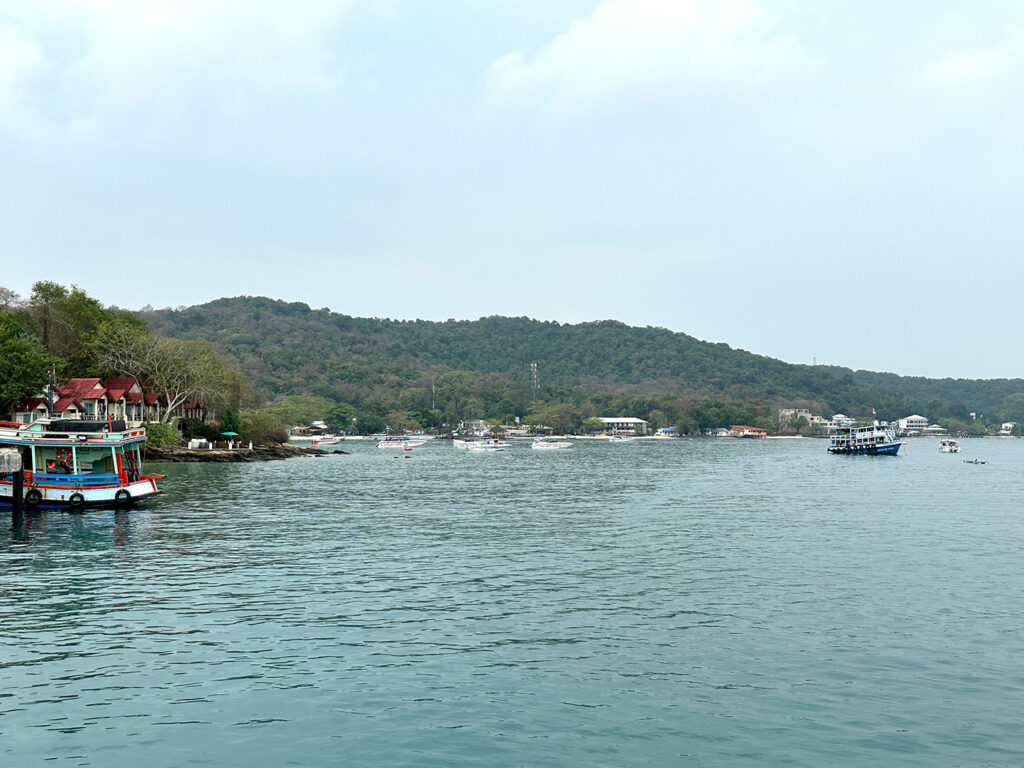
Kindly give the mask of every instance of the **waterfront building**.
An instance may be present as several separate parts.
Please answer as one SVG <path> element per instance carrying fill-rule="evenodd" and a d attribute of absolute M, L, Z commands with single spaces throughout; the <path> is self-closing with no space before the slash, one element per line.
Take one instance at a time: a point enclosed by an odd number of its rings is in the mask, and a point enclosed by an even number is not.
<path fill-rule="evenodd" d="M 636 418 L 605 417 L 601 417 L 600 420 L 605 426 L 605 430 L 612 434 L 646 435 L 648 432 L 648 421 Z"/>
<path fill-rule="evenodd" d="M 898 420 L 899 431 L 903 434 L 907 435 L 922 434 L 929 425 L 928 421 L 925 417 L 915 414 Z"/>

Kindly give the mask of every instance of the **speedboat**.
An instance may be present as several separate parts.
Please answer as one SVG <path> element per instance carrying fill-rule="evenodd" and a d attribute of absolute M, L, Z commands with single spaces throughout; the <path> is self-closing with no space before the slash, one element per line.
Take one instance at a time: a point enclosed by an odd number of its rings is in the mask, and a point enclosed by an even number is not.
<path fill-rule="evenodd" d="M 574 446 L 570 441 L 564 440 L 557 440 L 553 438 L 545 437 L 539 437 L 534 439 L 531 448 L 535 450 L 557 450 L 569 449 Z"/>
<path fill-rule="evenodd" d="M 315 446 L 321 446 L 334 445 L 339 443 L 341 439 L 340 437 L 332 436 L 324 436 L 322 437 L 314 438 L 311 443 Z"/>
<path fill-rule="evenodd" d="M 426 440 L 418 439 L 414 439 L 407 436 L 389 436 L 379 441 L 376 446 L 378 448 L 392 448 L 403 449 L 416 447 L 424 444 Z"/>
<path fill-rule="evenodd" d="M 144 428 L 127 429 L 123 420 L 91 420 L 42 418 L 27 424 L 0 421 L 0 448 L 12 448 L 21 454 L 23 495 L 24 505 L 29 508 L 49 508 L 128 507 L 161 493 L 156 484 L 164 475 L 143 473 L 141 451 L 146 436 Z M 15 485 L 13 476 L 2 476 L 0 480 L 0 504 L 12 505 Z"/>
<path fill-rule="evenodd" d="M 466 449 L 473 452 L 495 452 L 502 451 L 509 447 L 509 443 L 498 440 L 491 440 L 487 441 L 467 442 Z"/>
<path fill-rule="evenodd" d="M 940 440 L 939 448 L 941 452 L 950 453 L 961 453 L 961 448 L 956 440 L 946 439 Z"/>

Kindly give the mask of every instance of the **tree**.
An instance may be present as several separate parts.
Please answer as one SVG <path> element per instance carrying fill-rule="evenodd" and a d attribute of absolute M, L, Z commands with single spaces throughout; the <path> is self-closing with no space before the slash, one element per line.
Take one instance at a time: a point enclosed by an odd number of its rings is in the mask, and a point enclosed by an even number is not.
<path fill-rule="evenodd" d="M 239 425 L 239 431 L 243 439 L 259 445 L 274 444 L 280 444 L 286 442 L 288 438 L 288 431 L 285 425 L 266 410 L 251 409 L 243 413 Z"/>
<path fill-rule="evenodd" d="M 22 328 L 10 313 L 0 310 L 0 414 L 11 416 L 19 403 L 24 399 L 41 391 L 46 382 L 49 369 L 54 364 L 54 360 L 39 343 L 26 338 Z"/>
<path fill-rule="evenodd" d="M 198 399 L 209 408 L 226 407 L 237 381 L 232 370 L 208 341 L 168 339 L 119 318 L 105 324 L 101 331 L 100 346 L 105 364 L 120 373 L 135 377 L 147 387 L 163 394 L 167 406 L 161 415 L 161 421 L 169 422 L 187 401 Z"/>
<path fill-rule="evenodd" d="M 1002 402 L 1001 411 L 1001 416 L 1004 421 L 1024 422 L 1024 393 L 1014 393 L 1005 397 Z"/>
<path fill-rule="evenodd" d="M 337 403 L 328 407 L 323 417 L 323 421 L 325 422 L 329 429 L 335 432 L 341 432 L 348 431 L 353 425 L 353 419 L 357 416 L 356 409 L 352 406 L 345 403 Z"/>
<path fill-rule="evenodd" d="M 582 425 L 585 430 L 589 432 L 599 432 L 605 430 L 605 424 L 599 417 L 590 417 L 583 421 Z"/>
<path fill-rule="evenodd" d="M 324 397 L 304 395 L 292 395 L 286 397 L 279 403 L 265 409 L 283 423 L 290 426 L 306 425 L 318 420 L 326 420 L 331 408 L 335 405 L 332 401 Z"/>
<path fill-rule="evenodd" d="M 116 311 L 104 309 L 98 301 L 90 297 L 80 288 L 73 286 L 70 290 L 56 283 L 48 281 L 40 281 L 33 284 L 32 292 L 21 314 L 25 318 L 27 326 L 48 352 L 64 361 L 65 373 L 83 375 L 93 373 L 98 361 L 95 346 L 95 335 L 102 324 L 119 315 Z M 125 315 L 124 321 L 139 326 L 142 322 L 126 313 L 119 313 Z"/>
<path fill-rule="evenodd" d="M 437 396 L 450 404 L 450 411 L 453 420 L 461 419 L 465 403 L 468 398 L 472 388 L 473 379 L 466 371 L 450 371 L 438 377 L 436 387 Z"/>
<path fill-rule="evenodd" d="M 240 434 L 242 426 L 240 417 L 229 409 L 225 413 L 223 418 L 220 423 L 222 434 L 229 432 Z"/>
<path fill-rule="evenodd" d="M 397 411 L 392 411 L 386 415 L 386 427 L 389 432 L 399 433 L 409 431 L 416 431 L 421 429 L 421 425 L 415 421 L 408 418 L 405 413 Z"/>
<path fill-rule="evenodd" d="M 146 424 L 146 433 L 147 443 L 155 447 L 174 447 L 181 444 L 181 434 L 171 424 L 161 423 Z"/>

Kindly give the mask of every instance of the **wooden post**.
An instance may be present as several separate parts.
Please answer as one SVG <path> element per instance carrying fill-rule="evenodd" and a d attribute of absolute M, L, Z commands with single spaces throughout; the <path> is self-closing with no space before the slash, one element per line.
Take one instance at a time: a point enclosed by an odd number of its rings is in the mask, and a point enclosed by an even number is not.
<path fill-rule="evenodd" d="M 22 461 L 20 452 L 13 450 L 1 450 L 0 455 L 0 474 L 12 474 L 12 521 L 16 521 L 22 513 L 23 489 Z"/>

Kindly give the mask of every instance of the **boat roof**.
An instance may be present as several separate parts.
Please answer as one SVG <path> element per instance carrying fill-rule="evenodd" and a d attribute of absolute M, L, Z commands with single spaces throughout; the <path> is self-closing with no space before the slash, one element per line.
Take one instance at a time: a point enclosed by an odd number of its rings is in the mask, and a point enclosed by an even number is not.
<path fill-rule="evenodd" d="M 26 424 L 11 422 L 0 422 L 0 444 L 11 445 L 70 445 L 87 446 L 96 445 L 113 446 L 146 441 L 145 429 L 139 427 L 128 430 L 123 420 L 100 421 L 41 418 Z"/>

